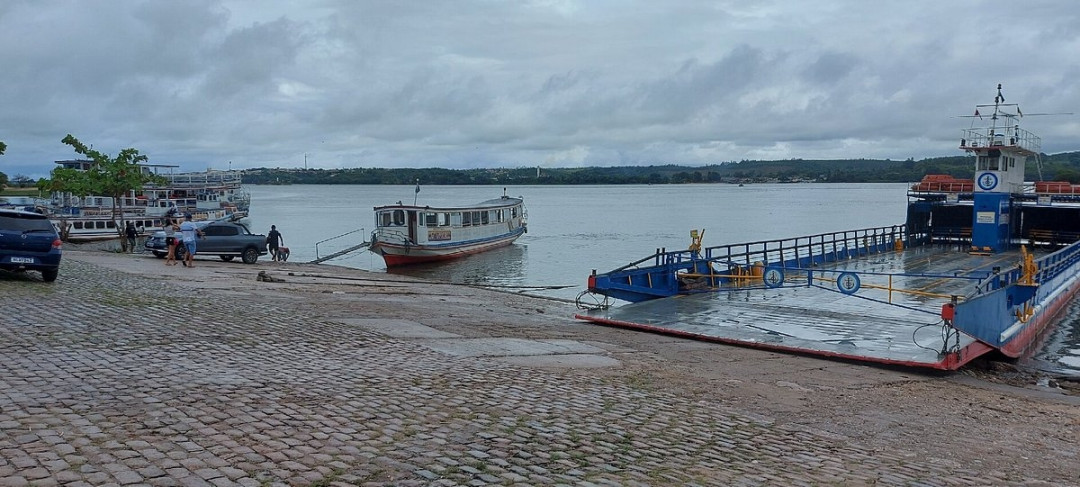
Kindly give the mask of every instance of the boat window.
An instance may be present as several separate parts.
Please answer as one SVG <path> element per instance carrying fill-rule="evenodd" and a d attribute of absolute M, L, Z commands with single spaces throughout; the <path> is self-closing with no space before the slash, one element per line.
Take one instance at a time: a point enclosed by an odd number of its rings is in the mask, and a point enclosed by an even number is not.
<path fill-rule="evenodd" d="M 83 222 L 81 221 L 77 221 L 75 222 L 74 223 L 74 228 L 77 229 L 83 229 Z"/>
<path fill-rule="evenodd" d="M 439 213 L 429 212 L 425 214 L 425 222 L 426 226 L 437 226 L 439 223 Z"/>
<path fill-rule="evenodd" d="M 404 210 L 393 210 L 393 224 L 396 226 L 403 226 L 405 222 L 404 215 Z"/>
<path fill-rule="evenodd" d="M 518 206 L 517 208 L 516 206 L 511 208 L 511 218 L 517 218 L 518 214 Z"/>
<path fill-rule="evenodd" d="M 469 212 L 463 212 L 462 215 L 462 226 L 471 226 L 472 222 L 471 217 L 471 213 Z"/>
<path fill-rule="evenodd" d="M 999 158 L 995 157 L 989 157 L 989 170 L 998 170 L 999 168 L 998 164 L 999 160 Z"/>
<path fill-rule="evenodd" d="M 473 225 L 480 225 L 481 223 L 481 213 L 483 212 L 477 211 L 473 211 L 472 214 Z"/>
<path fill-rule="evenodd" d="M 504 221 L 504 210 L 500 209 L 501 210 L 496 210 L 496 221 L 500 223 Z"/>
<path fill-rule="evenodd" d="M 391 222 L 391 216 L 390 212 L 379 212 L 376 221 L 376 225 L 383 227 L 390 226 Z"/>
<path fill-rule="evenodd" d="M 438 213 L 438 226 L 450 226 L 450 213 Z"/>
<path fill-rule="evenodd" d="M 489 224 L 491 220 L 490 217 L 490 211 L 483 211 L 481 215 L 483 224 Z"/>
<path fill-rule="evenodd" d="M 461 226 L 463 225 L 461 213 L 455 212 L 450 214 L 451 221 L 451 225 L 454 226 Z"/>

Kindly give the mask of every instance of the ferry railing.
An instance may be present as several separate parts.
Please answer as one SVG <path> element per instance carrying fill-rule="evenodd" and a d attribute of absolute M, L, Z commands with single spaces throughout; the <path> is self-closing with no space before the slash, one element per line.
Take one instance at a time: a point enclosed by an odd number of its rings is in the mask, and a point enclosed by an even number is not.
<path fill-rule="evenodd" d="M 1015 147 L 1035 153 L 1039 153 L 1041 148 L 1041 138 L 1026 130 L 1013 126 L 1004 127 L 962 129 L 961 148 L 1010 147 Z"/>
<path fill-rule="evenodd" d="M 730 265 L 740 265 L 749 268 L 756 266 L 776 266 L 786 268 L 808 267 L 817 264 L 836 261 L 893 250 L 899 241 L 903 241 L 906 229 L 904 225 L 834 232 L 786 239 L 762 241 L 705 248 L 702 255 L 706 260 L 724 262 Z"/>
<path fill-rule="evenodd" d="M 668 251 L 660 247 L 653 254 L 608 272 L 616 273 L 636 268 L 644 264 L 656 266 L 665 265 L 679 265 L 701 259 L 713 262 L 741 266 L 748 269 L 756 266 L 804 267 L 892 250 L 896 247 L 898 241 L 913 237 L 923 241 L 927 238 L 924 234 L 907 235 L 905 225 L 889 226 L 827 233 L 792 238 L 723 245 L 704 248 L 695 256 L 692 250 Z"/>

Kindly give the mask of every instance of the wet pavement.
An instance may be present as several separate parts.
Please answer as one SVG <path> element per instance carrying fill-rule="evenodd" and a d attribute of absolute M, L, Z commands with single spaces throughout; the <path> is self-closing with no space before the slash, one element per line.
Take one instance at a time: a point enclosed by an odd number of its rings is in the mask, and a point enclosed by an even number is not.
<path fill-rule="evenodd" d="M 69 258 L 55 284 L 41 283 L 38 277 L 0 276 L 0 486 L 138 486 L 571 485 L 579 486 L 710 485 L 1017 485 L 1030 481 L 923 461 L 915 451 L 867 449 L 838 436 L 782 425 L 712 402 L 688 399 L 633 381 L 566 373 L 559 368 L 533 366 L 560 363 L 566 367 L 606 367 L 618 363 L 601 349 L 572 340 L 472 339 L 392 316 L 339 319 L 314 318 L 302 308 L 252 293 L 217 292 L 129 274 Z"/>

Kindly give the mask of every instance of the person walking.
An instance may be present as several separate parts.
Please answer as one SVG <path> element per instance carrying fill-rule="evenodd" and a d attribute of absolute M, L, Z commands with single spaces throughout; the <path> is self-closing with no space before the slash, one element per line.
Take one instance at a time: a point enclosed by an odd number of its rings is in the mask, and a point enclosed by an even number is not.
<path fill-rule="evenodd" d="M 178 227 L 172 218 L 167 218 L 163 227 L 166 238 L 167 254 L 165 265 L 170 266 L 176 265 L 175 254 L 177 243 L 176 232 Z"/>
<path fill-rule="evenodd" d="M 137 230 L 132 221 L 126 222 L 125 235 L 128 245 L 128 253 L 134 253 L 138 234 Z"/>
<path fill-rule="evenodd" d="M 185 215 L 185 221 L 180 225 L 179 229 L 182 235 L 182 242 L 185 247 L 186 252 L 182 264 L 186 267 L 193 267 L 193 258 L 196 253 L 197 248 L 196 243 L 196 237 L 202 235 L 202 231 L 198 229 L 192 219 L 191 213 L 189 213 Z"/>
<path fill-rule="evenodd" d="M 272 261 L 278 261 L 278 253 L 279 245 L 284 245 L 283 238 L 280 232 L 276 231 L 276 225 L 272 225 L 270 231 L 267 236 L 267 241 L 268 249 L 272 257 Z"/>

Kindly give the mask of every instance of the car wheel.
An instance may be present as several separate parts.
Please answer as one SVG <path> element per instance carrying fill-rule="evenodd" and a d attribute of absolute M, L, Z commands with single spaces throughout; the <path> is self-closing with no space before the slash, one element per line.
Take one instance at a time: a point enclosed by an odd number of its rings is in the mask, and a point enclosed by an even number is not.
<path fill-rule="evenodd" d="M 160 259 L 161 258 L 165 258 L 167 254 L 163 252 L 159 252 L 155 251 L 153 252 L 152 252 L 154 256 Z"/>
<path fill-rule="evenodd" d="M 230 255 L 221 255 L 220 258 L 222 261 L 229 262 L 233 260 L 234 256 Z"/>
<path fill-rule="evenodd" d="M 184 260 L 187 253 L 186 248 L 182 246 L 177 246 L 177 247 L 175 251 L 175 259 L 178 261 L 182 261 Z"/>
<path fill-rule="evenodd" d="M 55 281 L 58 275 L 58 268 L 56 269 L 46 269 L 41 271 L 44 282 L 51 282 Z"/>
<path fill-rule="evenodd" d="M 256 263 L 259 255 L 258 250 L 254 248 L 248 248 L 243 251 L 242 257 L 242 261 L 246 264 L 252 264 Z"/>

